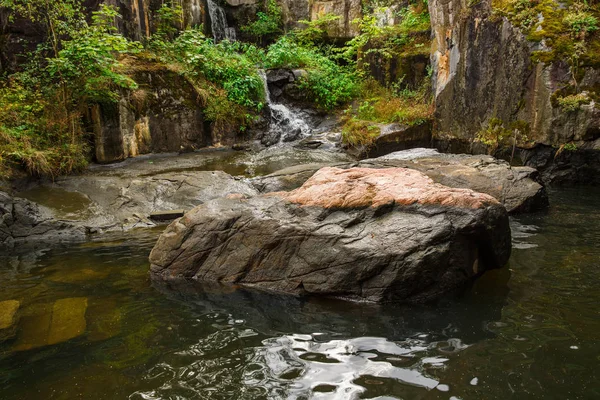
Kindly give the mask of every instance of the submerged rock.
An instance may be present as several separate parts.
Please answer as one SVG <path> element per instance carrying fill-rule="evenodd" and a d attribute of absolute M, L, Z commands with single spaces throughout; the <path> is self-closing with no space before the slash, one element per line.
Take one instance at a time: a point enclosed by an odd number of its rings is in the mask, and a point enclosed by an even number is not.
<path fill-rule="evenodd" d="M 0 302 L 0 342 L 11 338 L 15 336 L 19 314 L 20 302 L 15 300 L 8 300 Z"/>
<path fill-rule="evenodd" d="M 401 168 L 380 169 L 364 168 L 322 168 L 300 188 L 290 192 L 278 192 L 246 199 L 240 198 L 217 199 L 196 208 L 169 226 L 159 239 L 150 256 L 152 277 L 166 280 L 184 278 L 233 284 L 295 294 L 312 294 L 382 302 L 392 301 L 419 302 L 431 300 L 460 286 L 489 269 L 503 267 L 510 254 L 510 231 L 506 209 L 491 196 L 464 189 L 454 189 L 437 184 L 420 172 Z"/>
<path fill-rule="evenodd" d="M 60 299 L 52 304 L 39 304 L 31 306 L 24 313 L 16 342 L 13 347 L 13 351 L 24 351 L 40 347 L 61 343 L 77 337 L 83 334 L 86 330 L 86 321 L 85 317 L 88 303 L 88 298 L 70 298 Z"/>
<path fill-rule="evenodd" d="M 88 298 L 67 298 L 58 300 L 54 303 L 52 311 L 52 319 L 49 330 L 47 341 L 48 345 L 60 343 L 72 339 L 81 335 L 86 331 L 86 323 L 85 316 L 88 303 Z"/>

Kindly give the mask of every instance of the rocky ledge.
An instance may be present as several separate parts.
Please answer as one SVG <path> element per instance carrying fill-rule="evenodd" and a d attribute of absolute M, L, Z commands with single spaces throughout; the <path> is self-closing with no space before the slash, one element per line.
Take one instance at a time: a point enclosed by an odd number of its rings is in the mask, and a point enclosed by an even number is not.
<path fill-rule="evenodd" d="M 422 148 L 414 149 L 394 152 L 380 157 L 363 160 L 357 163 L 330 163 L 329 166 L 349 167 L 381 168 L 398 167 L 414 169 L 423 173 L 438 183 L 455 188 L 466 188 L 490 195 L 502 203 L 510 214 L 538 211 L 548 207 L 547 189 L 540 182 L 539 174 L 534 168 L 513 166 L 507 162 L 487 155 L 443 154 L 434 149 Z M 262 193 L 281 190 L 291 190 L 299 187 L 318 170 L 326 165 L 322 162 L 286 168 L 268 175 L 252 179 L 253 186 Z"/>
<path fill-rule="evenodd" d="M 502 267 L 508 260 L 511 248 L 507 211 L 494 197 L 465 189 L 450 188 L 436 183 L 418 171 L 401 168 L 378 169 L 368 168 L 343 169 L 327 167 L 321 169 L 301 187 L 289 192 L 278 192 L 247 198 L 242 195 L 213 200 L 197 207 L 169 226 L 159 239 L 150 256 L 152 277 L 164 280 L 188 279 L 238 285 L 294 294 L 311 294 L 380 302 L 398 301 L 415 303 L 432 300 L 449 291 L 456 289 L 489 269 Z"/>

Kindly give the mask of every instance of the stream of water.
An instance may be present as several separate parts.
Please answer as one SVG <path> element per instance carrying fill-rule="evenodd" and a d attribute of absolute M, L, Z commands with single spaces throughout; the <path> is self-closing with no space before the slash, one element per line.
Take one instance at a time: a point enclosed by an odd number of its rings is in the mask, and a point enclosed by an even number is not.
<path fill-rule="evenodd" d="M 216 0 L 207 0 L 207 6 L 211 22 L 211 28 L 215 42 L 219 42 L 222 40 L 226 39 L 230 41 L 236 41 L 236 35 L 235 28 L 228 26 L 225 10 L 221 6 L 217 4 Z"/>
<path fill-rule="evenodd" d="M 455 399 L 600 399 L 600 214 L 598 189 L 581 188 L 552 191 L 550 211 L 512 219 L 515 248 L 508 268 L 488 273 L 460 298 L 447 299 L 435 305 L 419 307 L 388 305 L 380 306 L 272 295 L 233 289 L 187 286 L 165 287 L 149 281 L 147 256 L 161 230 L 132 232 L 76 246 L 51 249 L 20 249 L 0 256 L 0 301 L 20 301 L 20 317 L 15 336 L 0 343 L 0 399 L 27 399 Z"/>
<path fill-rule="evenodd" d="M 307 136 L 310 132 L 310 127 L 299 114 L 283 104 L 273 102 L 271 97 L 266 74 L 263 70 L 259 70 L 259 74 L 263 82 L 265 94 L 266 105 L 269 111 L 270 117 L 269 131 L 265 134 L 269 136 L 277 137 L 279 142 L 287 142 L 297 140 Z"/>

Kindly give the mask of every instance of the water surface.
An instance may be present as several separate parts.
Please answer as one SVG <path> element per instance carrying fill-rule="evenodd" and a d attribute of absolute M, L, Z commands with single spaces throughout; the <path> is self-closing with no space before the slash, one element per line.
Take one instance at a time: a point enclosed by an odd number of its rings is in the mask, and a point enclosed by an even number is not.
<path fill-rule="evenodd" d="M 149 279 L 147 256 L 160 231 L 129 232 L 126 237 L 105 237 L 101 240 L 60 249 L 19 249 L 0 257 L 0 300 L 20 300 L 20 317 L 14 337 L 0 344 L 0 399 L 441 399 L 600 399 L 600 252 L 600 189 L 581 188 L 552 191 L 550 212 L 519 217 L 512 221 L 515 248 L 508 268 L 488 273 L 462 296 L 424 307 L 380 306 L 282 296 L 214 287 L 153 285 Z"/>

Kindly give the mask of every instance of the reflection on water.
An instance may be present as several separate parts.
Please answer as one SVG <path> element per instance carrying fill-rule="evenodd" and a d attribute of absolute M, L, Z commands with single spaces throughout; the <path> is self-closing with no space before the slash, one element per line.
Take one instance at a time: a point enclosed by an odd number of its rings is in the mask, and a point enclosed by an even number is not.
<path fill-rule="evenodd" d="M 363 399 L 600 399 L 600 381 L 597 370 L 600 359 L 600 211 L 597 207 L 600 190 L 562 190 L 552 194 L 553 205 L 549 213 L 519 217 L 512 222 L 515 246 L 509 269 L 489 272 L 459 299 L 447 299 L 435 305 L 422 307 L 358 304 L 329 300 L 298 298 L 220 287 L 180 283 L 158 284 L 149 281 L 147 257 L 159 231 L 144 231 L 68 248 L 21 250 L 0 257 L 0 399 Z M 18 304 L 18 311 L 8 319 L 9 305 Z"/>

